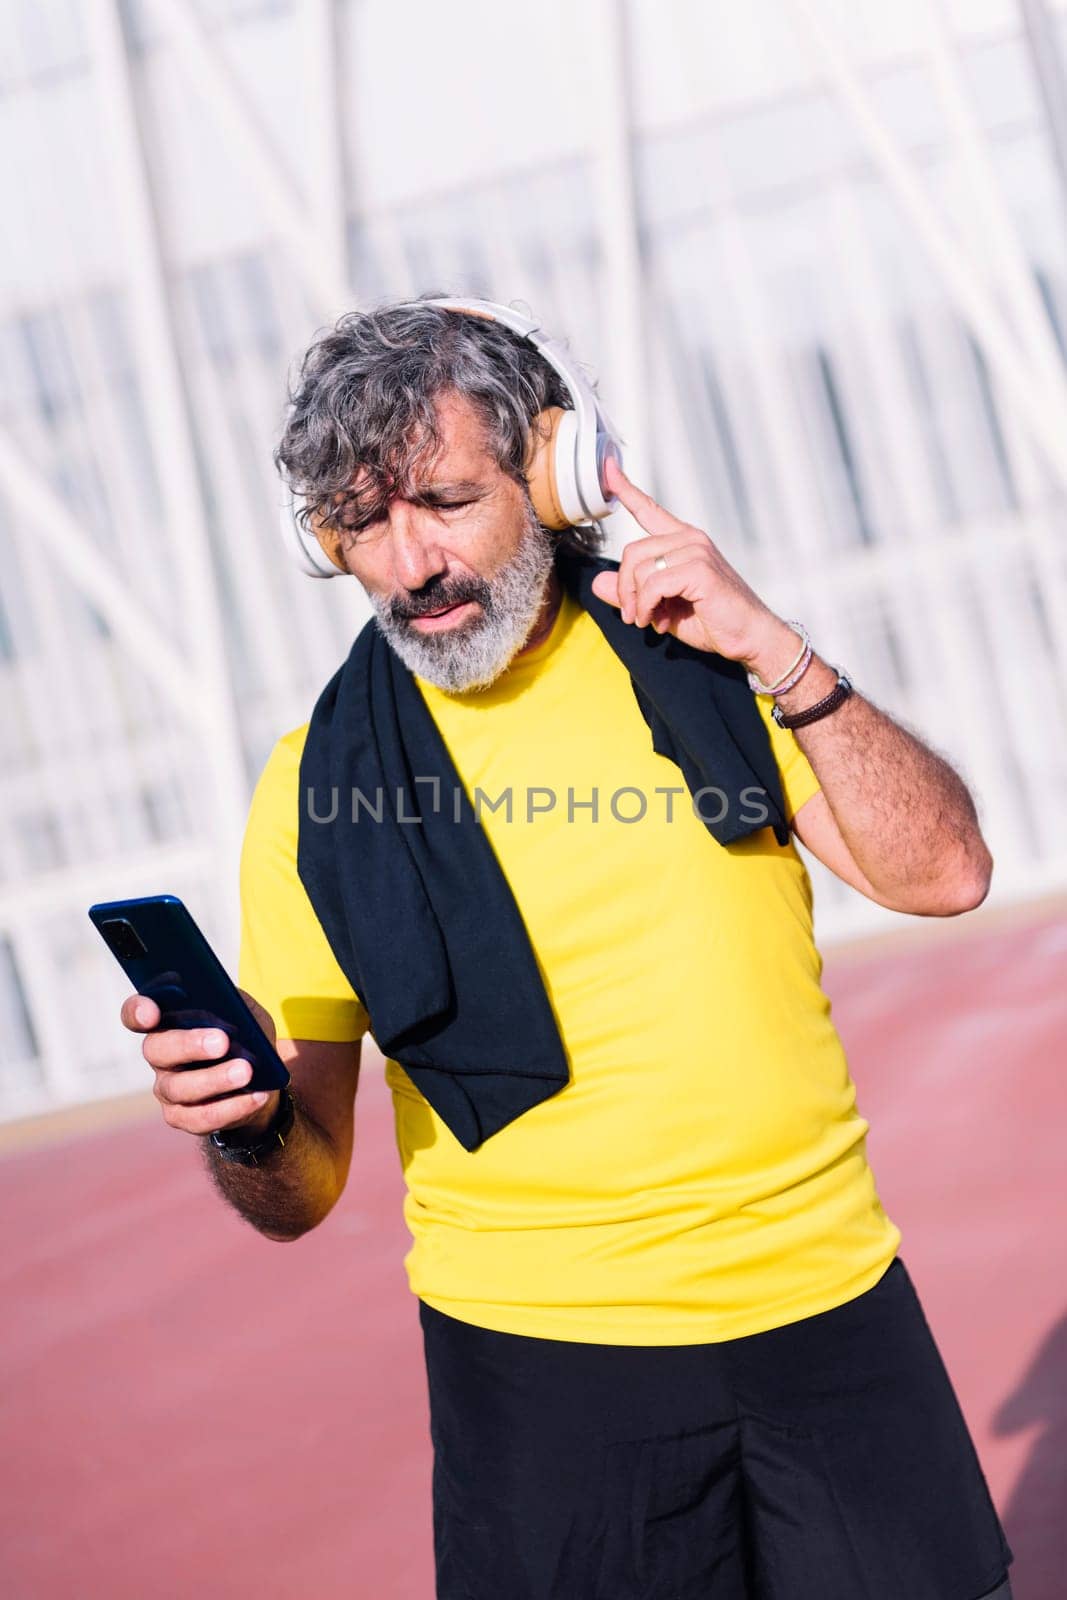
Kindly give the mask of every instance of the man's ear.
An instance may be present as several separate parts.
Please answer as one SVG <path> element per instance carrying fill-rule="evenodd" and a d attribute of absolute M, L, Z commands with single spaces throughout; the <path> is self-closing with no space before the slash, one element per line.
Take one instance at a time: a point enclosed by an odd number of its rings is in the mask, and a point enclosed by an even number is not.
<path fill-rule="evenodd" d="M 332 562 L 342 573 L 349 574 L 349 569 L 344 557 L 342 536 L 339 529 L 325 525 L 318 512 L 311 512 L 309 519 L 309 525 L 320 546 Z"/>

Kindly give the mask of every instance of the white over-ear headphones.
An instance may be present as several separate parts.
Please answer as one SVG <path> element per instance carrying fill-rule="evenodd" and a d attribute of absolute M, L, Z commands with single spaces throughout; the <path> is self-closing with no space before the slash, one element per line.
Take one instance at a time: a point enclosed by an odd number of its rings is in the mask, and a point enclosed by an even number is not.
<path fill-rule="evenodd" d="M 609 456 L 621 464 L 622 452 L 619 437 L 591 385 L 562 346 L 546 337 L 537 324 L 506 306 L 478 299 L 443 298 L 417 302 L 498 321 L 528 341 L 560 376 L 572 400 L 573 410 L 555 406 L 544 409 L 532 424 L 526 476 L 535 513 L 546 527 L 560 529 L 601 519 L 612 510 L 603 485 L 603 470 Z M 342 575 L 310 528 L 305 528 L 298 514 L 302 507 L 299 498 L 287 494 L 281 510 L 281 528 L 285 546 L 302 571 L 313 577 L 326 578 Z"/>

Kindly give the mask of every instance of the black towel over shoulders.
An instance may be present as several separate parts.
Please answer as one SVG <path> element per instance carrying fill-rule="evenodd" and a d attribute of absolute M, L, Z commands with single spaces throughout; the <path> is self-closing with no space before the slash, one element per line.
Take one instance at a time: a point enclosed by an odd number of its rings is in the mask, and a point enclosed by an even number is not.
<path fill-rule="evenodd" d="M 300 765 L 298 874 L 339 965 L 369 1013 L 372 1034 L 383 1053 L 397 1061 L 461 1144 L 469 1151 L 527 1110 L 556 1094 L 570 1080 L 567 1056 L 519 907 L 416 682 L 371 619 L 314 706 Z M 722 846 L 770 824 L 782 845 L 790 839 L 780 778 L 768 734 L 739 664 L 627 623 L 591 590 L 594 576 L 619 564 L 560 548 L 556 565 L 565 588 L 589 612 L 627 669 L 656 752 L 676 762 L 692 795 L 715 790 L 715 818 L 704 825 Z"/>

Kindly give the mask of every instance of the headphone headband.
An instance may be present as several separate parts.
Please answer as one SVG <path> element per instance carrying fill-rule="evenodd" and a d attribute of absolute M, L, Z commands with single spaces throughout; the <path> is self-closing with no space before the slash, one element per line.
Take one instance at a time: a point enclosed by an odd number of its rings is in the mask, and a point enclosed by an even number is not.
<path fill-rule="evenodd" d="M 445 297 L 424 302 L 444 309 L 476 315 L 501 323 L 530 343 L 559 375 L 571 396 L 580 429 L 599 411 L 607 419 L 591 386 L 562 344 L 546 335 L 538 324 L 510 307 L 484 300 L 466 300 L 456 297 Z M 609 432 L 615 434 L 609 423 Z"/>
<path fill-rule="evenodd" d="M 603 467 L 609 456 L 621 463 L 621 444 L 616 431 L 593 388 L 563 345 L 547 336 L 536 322 L 507 306 L 487 300 L 443 297 L 406 303 L 411 306 L 431 306 L 499 322 L 531 344 L 561 378 L 571 400 L 573 409 L 548 408 L 534 421 L 534 439 L 527 479 L 536 513 L 545 526 L 560 528 L 599 520 L 613 509 L 603 486 Z M 299 501 L 290 494 L 281 510 L 283 540 L 300 569 L 312 577 L 333 577 L 341 574 L 314 534 L 299 521 Z"/>

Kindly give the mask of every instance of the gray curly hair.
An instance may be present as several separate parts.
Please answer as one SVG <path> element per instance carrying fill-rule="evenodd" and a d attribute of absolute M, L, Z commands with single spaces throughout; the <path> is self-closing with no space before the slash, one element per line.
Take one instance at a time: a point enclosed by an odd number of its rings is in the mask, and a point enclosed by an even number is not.
<path fill-rule="evenodd" d="M 449 391 L 467 397 L 484 421 L 487 445 L 501 469 L 524 487 L 530 424 L 546 406 L 570 407 L 570 397 L 560 377 L 529 342 L 496 321 L 435 307 L 425 295 L 418 300 L 346 314 L 307 349 L 290 390 L 286 427 L 273 459 L 291 491 L 303 498 L 302 521 L 314 518 L 325 527 L 357 530 L 383 513 L 389 498 L 398 493 L 419 503 L 418 471 L 440 448 L 435 402 Z M 558 537 L 577 549 L 596 552 L 604 536 L 596 524 L 564 530 Z M 357 471 L 362 474 L 359 489 L 352 488 Z"/>

